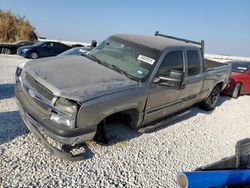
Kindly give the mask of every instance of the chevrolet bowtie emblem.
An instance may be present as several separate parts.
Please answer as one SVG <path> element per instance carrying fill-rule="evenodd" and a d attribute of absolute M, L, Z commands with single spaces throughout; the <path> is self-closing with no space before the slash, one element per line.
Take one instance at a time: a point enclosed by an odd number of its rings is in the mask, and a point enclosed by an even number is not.
<path fill-rule="evenodd" d="M 29 95 L 33 98 L 37 97 L 36 96 L 35 92 L 33 90 L 29 89 L 28 91 Z"/>

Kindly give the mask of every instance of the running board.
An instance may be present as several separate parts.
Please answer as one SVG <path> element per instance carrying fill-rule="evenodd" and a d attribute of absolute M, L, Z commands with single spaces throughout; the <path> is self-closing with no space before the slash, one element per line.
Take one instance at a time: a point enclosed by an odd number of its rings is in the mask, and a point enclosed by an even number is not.
<path fill-rule="evenodd" d="M 148 133 L 153 131 L 161 127 L 162 126 L 174 121 L 178 119 L 184 118 L 186 116 L 190 114 L 191 110 L 190 108 L 189 110 L 187 110 L 181 113 L 174 115 L 173 116 L 159 122 L 155 122 L 148 124 L 143 127 L 139 129 L 138 130 L 139 133 Z"/>

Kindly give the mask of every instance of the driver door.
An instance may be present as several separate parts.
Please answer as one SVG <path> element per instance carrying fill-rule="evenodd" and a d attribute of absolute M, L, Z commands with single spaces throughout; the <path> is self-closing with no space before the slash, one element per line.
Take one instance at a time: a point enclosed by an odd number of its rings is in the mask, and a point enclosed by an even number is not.
<path fill-rule="evenodd" d="M 172 72 L 181 72 L 183 75 L 184 69 L 184 54 L 182 50 L 176 50 L 167 52 L 163 59 L 159 68 L 155 76 L 155 81 L 149 84 L 149 92 L 147 104 L 145 111 L 144 125 L 146 124 L 162 118 L 180 110 L 181 106 L 180 93 L 181 95 L 180 87 L 173 86 L 170 79 L 174 79 Z M 163 80 L 159 80 L 159 78 L 163 78 L 163 77 L 167 79 Z"/>

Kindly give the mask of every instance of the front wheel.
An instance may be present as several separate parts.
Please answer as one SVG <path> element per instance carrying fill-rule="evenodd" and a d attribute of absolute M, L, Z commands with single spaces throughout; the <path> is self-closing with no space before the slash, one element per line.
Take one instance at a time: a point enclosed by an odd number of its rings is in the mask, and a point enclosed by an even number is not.
<path fill-rule="evenodd" d="M 241 88 L 241 84 L 239 83 L 237 83 L 234 88 L 232 95 L 233 98 L 237 99 L 240 95 Z"/>
<path fill-rule="evenodd" d="M 37 59 L 38 58 L 38 54 L 36 52 L 32 52 L 30 55 L 30 58 L 33 59 Z"/>
<path fill-rule="evenodd" d="M 216 86 L 212 91 L 209 96 L 205 101 L 200 104 L 200 107 L 205 110 L 210 111 L 210 110 L 214 110 L 217 105 L 220 93 L 220 87 L 218 86 Z"/>

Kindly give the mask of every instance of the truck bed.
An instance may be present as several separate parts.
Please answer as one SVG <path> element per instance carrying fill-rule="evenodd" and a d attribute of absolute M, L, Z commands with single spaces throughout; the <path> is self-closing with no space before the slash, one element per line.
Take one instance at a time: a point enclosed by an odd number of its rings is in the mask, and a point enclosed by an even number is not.
<path fill-rule="evenodd" d="M 207 70 L 205 69 L 209 69 L 213 68 L 227 65 L 228 64 L 217 62 L 218 61 L 213 61 L 208 59 L 204 59 L 204 69 Z"/>

